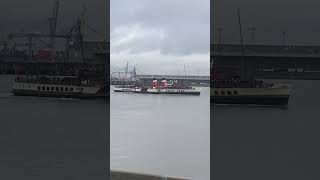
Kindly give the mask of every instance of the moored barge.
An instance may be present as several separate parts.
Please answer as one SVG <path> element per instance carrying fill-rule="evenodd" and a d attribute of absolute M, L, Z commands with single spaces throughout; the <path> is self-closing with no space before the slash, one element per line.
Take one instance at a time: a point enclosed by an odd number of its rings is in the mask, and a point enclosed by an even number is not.
<path fill-rule="evenodd" d="M 139 92 L 143 89 L 134 85 L 118 85 L 113 88 L 114 92 Z"/>

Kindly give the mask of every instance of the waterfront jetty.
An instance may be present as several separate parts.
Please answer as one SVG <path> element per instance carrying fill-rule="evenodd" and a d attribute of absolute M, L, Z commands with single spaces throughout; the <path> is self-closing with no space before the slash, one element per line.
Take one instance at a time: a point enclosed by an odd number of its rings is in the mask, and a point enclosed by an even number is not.
<path fill-rule="evenodd" d="M 123 171 L 111 171 L 110 178 L 112 180 L 192 180 L 190 179 L 180 178 L 172 177 L 160 176 L 147 174 L 139 173 L 135 173 Z"/>

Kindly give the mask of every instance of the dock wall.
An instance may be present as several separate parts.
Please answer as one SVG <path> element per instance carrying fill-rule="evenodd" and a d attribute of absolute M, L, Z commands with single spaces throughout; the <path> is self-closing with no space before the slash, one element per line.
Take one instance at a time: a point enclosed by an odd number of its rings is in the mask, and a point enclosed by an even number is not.
<path fill-rule="evenodd" d="M 173 177 L 169 177 L 153 175 L 146 174 L 140 173 L 136 173 L 121 171 L 111 171 L 110 178 L 110 180 L 191 180 L 189 179 L 177 178 Z"/>

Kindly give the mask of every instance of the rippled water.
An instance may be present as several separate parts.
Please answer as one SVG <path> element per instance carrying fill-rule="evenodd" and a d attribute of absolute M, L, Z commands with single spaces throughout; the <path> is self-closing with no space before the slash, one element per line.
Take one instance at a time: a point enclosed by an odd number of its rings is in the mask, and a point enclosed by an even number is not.
<path fill-rule="evenodd" d="M 0 160 L 0 179 L 101 179 L 105 179 L 108 168 L 109 150 L 108 144 L 109 136 L 108 120 L 109 114 L 109 105 L 104 101 L 95 101 L 67 99 L 40 98 L 38 97 L 20 97 L 14 96 L 10 93 L 13 77 L 1 75 L 0 78 L 0 140 L 1 146 L 0 151 L 1 155 Z"/>
<path fill-rule="evenodd" d="M 212 137 L 212 143 L 214 147 L 212 151 L 214 172 L 213 170 L 213 177 L 218 180 L 229 179 L 267 179 L 320 179 L 318 171 L 320 167 L 320 148 L 319 144 L 320 130 L 320 81 L 292 81 L 293 92 L 289 104 L 287 108 L 271 107 L 222 106 L 211 107 Z"/>
<path fill-rule="evenodd" d="M 111 104 L 110 108 L 111 112 L 111 168 L 113 169 L 172 176 L 191 178 L 195 180 L 210 180 L 210 141 L 209 88 L 203 88 L 200 96 L 169 95 L 136 94 L 111 92 Z"/>

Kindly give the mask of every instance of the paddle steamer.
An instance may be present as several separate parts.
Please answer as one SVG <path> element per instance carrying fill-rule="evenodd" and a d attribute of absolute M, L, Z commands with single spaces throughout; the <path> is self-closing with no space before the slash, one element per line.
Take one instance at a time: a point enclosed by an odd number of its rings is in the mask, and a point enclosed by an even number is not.
<path fill-rule="evenodd" d="M 146 89 L 146 93 L 157 94 L 177 94 L 200 95 L 201 89 L 199 88 L 195 88 L 190 86 L 180 85 L 178 84 L 177 80 L 171 81 L 169 84 L 166 79 L 162 79 L 161 83 L 162 84 L 158 85 L 158 80 L 154 79 L 151 87 Z"/>

